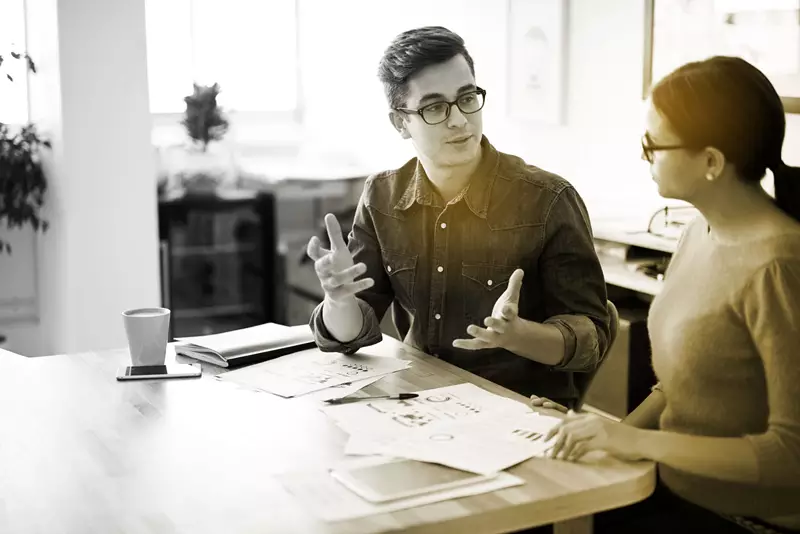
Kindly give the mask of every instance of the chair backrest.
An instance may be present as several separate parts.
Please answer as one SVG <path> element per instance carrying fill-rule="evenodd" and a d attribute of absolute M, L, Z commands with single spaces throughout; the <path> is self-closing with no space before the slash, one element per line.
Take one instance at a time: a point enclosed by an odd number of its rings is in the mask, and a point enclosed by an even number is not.
<path fill-rule="evenodd" d="M 605 361 L 616 339 L 619 327 L 619 314 L 617 308 L 611 301 L 607 301 L 607 311 L 609 315 L 609 337 L 606 349 L 602 355 L 600 361 L 593 371 L 586 373 L 575 373 L 573 376 L 580 393 L 578 400 L 574 408 L 576 411 L 580 409 L 586 394 L 596 374 Z"/>

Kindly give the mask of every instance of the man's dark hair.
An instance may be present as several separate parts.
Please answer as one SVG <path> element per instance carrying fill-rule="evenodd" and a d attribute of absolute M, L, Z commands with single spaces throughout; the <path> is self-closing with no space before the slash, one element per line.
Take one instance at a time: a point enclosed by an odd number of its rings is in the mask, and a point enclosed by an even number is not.
<path fill-rule="evenodd" d="M 409 30 L 398 35 L 385 51 L 379 65 L 378 76 L 383 85 L 388 102 L 392 108 L 403 107 L 407 96 L 407 82 L 424 68 L 445 62 L 460 54 L 465 58 L 474 77 L 474 63 L 464 44 L 464 40 L 457 34 L 441 26 L 429 26 Z"/>

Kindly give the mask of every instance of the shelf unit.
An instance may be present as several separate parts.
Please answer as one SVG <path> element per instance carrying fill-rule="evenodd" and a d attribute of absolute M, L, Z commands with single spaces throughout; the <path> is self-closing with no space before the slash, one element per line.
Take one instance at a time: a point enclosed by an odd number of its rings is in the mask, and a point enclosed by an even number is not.
<path fill-rule="evenodd" d="M 162 300 L 164 306 L 171 309 L 171 337 L 177 337 L 210 334 L 278 320 L 278 267 L 274 194 L 266 192 L 254 193 L 229 199 L 212 196 L 192 195 L 160 202 L 159 209 L 162 267 Z"/>

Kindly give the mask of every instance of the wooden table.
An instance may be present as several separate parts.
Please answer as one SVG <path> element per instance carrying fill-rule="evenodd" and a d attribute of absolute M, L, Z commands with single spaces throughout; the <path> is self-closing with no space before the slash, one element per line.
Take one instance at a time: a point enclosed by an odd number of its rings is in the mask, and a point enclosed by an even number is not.
<path fill-rule="evenodd" d="M 509 470 L 527 481 L 523 486 L 348 522 L 324 523 L 300 506 L 275 478 L 279 472 L 325 467 L 342 459 L 347 436 L 312 403 L 302 399 L 284 399 L 265 393 L 251 391 L 211 378 L 220 369 L 206 367 L 203 378 L 160 381 L 117 382 L 116 369 L 130 361 L 126 350 L 27 359 L 0 352 L 0 533 L 196 534 L 296 533 L 459 532 L 486 533 L 508 532 L 559 521 L 556 532 L 591 532 L 590 514 L 642 500 L 652 492 L 656 478 L 651 463 L 626 464 L 609 459 L 592 466 L 536 458 Z M 413 360 L 412 367 L 368 387 L 369 394 L 415 390 L 471 382 L 490 391 L 525 402 L 518 395 L 388 338 L 367 352 Z"/>

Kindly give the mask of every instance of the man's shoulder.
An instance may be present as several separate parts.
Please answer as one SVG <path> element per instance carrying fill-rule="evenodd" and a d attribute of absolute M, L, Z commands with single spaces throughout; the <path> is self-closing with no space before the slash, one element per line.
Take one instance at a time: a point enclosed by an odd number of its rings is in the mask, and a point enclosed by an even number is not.
<path fill-rule="evenodd" d="M 499 152 L 497 177 L 511 183 L 518 182 L 518 187 L 529 188 L 533 188 L 545 190 L 555 196 L 566 189 L 573 188 L 572 184 L 567 180 L 558 174 L 548 171 L 529 163 L 517 156 L 510 154 Z"/>
<path fill-rule="evenodd" d="M 409 185 L 413 179 L 417 161 L 416 158 L 412 158 L 400 167 L 395 169 L 391 169 L 378 172 L 367 177 L 364 187 L 364 199 L 368 206 L 394 206 L 398 203 L 405 193 Z"/>

